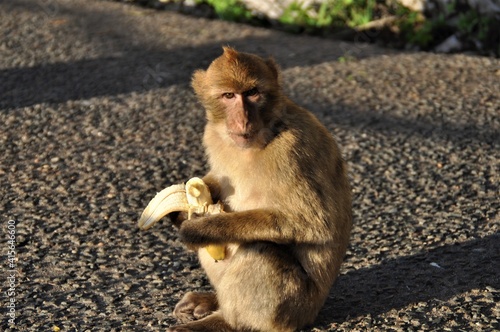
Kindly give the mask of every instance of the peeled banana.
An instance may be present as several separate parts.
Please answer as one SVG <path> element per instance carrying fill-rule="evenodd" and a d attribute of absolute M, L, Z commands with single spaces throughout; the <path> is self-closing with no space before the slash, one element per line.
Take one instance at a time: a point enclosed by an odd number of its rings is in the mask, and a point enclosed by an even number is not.
<path fill-rule="evenodd" d="M 202 179 L 196 177 L 189 180 L 186 184 L 186 192 L 187 200 L 190 206 L 190 209 L 194 210 L 198 209 L 198 214 L 201 208 L 203 214 L 208 212 L 208 207 L 213 204 L 210 192 L 208 186 L 204 183 Z M 211 256 L 213 258 L 217 261 L 225 259 L 225 246 L 217 245 L 209 245 L 205 247 L 205 248 Z M 188 218 L 190 218 L 193 211 L 191 210 L 188 213 Z"/>
<path fill-rule="evenodd" d="M 209 188 L 202 179 L 195 177 L 187 181 L 186 185 L 181 184 L 168 187 L 161 191 L 151 200 L 141 216 L 138 223 L 139 228 L 145 230 L 150 228 L 159 220 L 166 215 L 170 213 L 179 211 L 188 213 L 188 219 L 191 219 L 193 214 L 213 214 L 222 212 L 222 204 L 213 204 Z M 204 247 L 215 261 L 224 260 L 226 248 L 222 245 L 209 245 Z"/>

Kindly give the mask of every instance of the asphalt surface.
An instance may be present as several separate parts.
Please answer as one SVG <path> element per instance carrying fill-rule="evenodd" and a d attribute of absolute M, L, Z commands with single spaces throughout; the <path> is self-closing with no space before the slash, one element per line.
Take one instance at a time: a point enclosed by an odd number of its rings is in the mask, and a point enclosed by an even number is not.
<path fill-rule="evenodd" d="M 338 139 L 349 164 L 353 188 L 355 225 L 343 270 L 312 331 L 499 331 L 500 311 L 500 201 L 500 60 L 468 55 L 442 55 L 393 51 L 361 43 L 350 43 L 299 36 L 247 26 L 154 11 L 120 3 L 76 0 L 0 1 L 0 199 L 2 290 L 0 331 L 159 331 L 176 322 L 171 313 L 174 305 L 187 290 L 211 290 L 195 256 L 185 250 L 173 227 L 164 220 L 149 231 L 138 231 L 136 224 L 141 211 L 158 190 L 206 172 L 201 143 L 205 115 L 188 85 L 193 69 L 206 67 L 221 51 L 221 45 L 231 45 L 241 50 L 274 56 L 282 68 L 286 91 L 295 101 L 313 111 Z M 15 235 L 15 244 L 7 240 Z"/>

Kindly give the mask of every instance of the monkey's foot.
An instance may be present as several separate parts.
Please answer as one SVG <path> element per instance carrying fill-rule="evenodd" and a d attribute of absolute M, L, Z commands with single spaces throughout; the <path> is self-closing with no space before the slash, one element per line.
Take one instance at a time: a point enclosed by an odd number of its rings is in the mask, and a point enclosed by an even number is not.
<path fill-rule="evenodd" d="M 195 321 L 182 325 L 172 327 L 166 330 L 169 332 L 192 332 L 196 331 L 203 332 L 234 332 L 235 330 L 230 327 L 225 321 L 219 313 L 215 313 L 200 320 Z"/>
<path fill-rule="evenodd" d="M 214 293 L 207 293 L 187 292 L 184 296 L 176 305 L 173 313 L 175 317 L 184 323 L 189 321 L 196 320 L 203 318 L 213 313 L 218 307 L 217 299 Z M 172 331 L 178 331 L 177 329 Z"/>

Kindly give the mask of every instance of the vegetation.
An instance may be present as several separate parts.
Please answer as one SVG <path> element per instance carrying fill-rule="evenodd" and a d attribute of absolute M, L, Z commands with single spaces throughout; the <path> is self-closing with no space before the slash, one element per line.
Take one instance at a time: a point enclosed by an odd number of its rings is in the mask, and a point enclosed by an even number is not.
<path fill-rule="evenodd" d="M 327 0 L 315 5 L 305 8 L 301 5 L 301 1 L 297 0 L 288 7 L 277 21 L 271 21 L 263 17 L 257 16 L 245 7 L 241 0 L 194 0 L 195 5 L 209 7 L 214 16 L 226 20 L 277 27 L 295 33 L 309 33 L 348 39 L 359 38 L 359 33 L 366 33 L 366 40 L 396 47 L 426 50 L 431 50 L 442 43 L 451 36 L 455 36 L 461 43 L 462 47 L 461 51 L 472 50 L 483 54 L 500 56 L 500 20 L 482 15 L 468 5 L 465 0 L 456 0 L 443 11 L 437 11 L 437 14 L 415 12 L 401 5 L 395 0 Z M 169 2 L 182 3 L 186 0 L 128 0 L 142 3 L 153 4 L 157 7 Z"/>
<path fill-rule="evenodd" d="M 225 20 L 234 21 L 248 21 L 252 20 L 253 14 L 238 0 L 197 0 L 196 2 L 199 4 L 205 3 L 211 6 L 214 10 L 218 17 Z"/>
<path fill-rule="evenodd" d="M 450 36 L 454 35 L 464 43 L 464 50 L 473 50 L 485 54 L 500 55 L 500 32 L 498 28 L 500 21 L 480 14 L 475 10 L 467 6 L 458 10 L 455 3 L 447 8 L 446 13 L 441 12 L 433 16 L 425 17 L 421 14 L 413 12 L 405 8 L 400 8 L 399 15 L 399 20 L 400 34 L 403 40 L 424 50 L 428 50 L 438 45 Z"/>

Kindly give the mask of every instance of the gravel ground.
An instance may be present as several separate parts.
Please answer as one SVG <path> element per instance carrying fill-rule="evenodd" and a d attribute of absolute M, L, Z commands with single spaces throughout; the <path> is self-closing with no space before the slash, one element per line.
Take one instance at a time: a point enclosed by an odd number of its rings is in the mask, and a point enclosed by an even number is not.
<path fill-rule="evenodd" d="M 77 0 L 20 0 L 0 2 L 0 95 L 1 151 L 0 184 L 2 291 L 0 331 L 159 331 L 175 322 L 171 309 L 186 290 L 211 289 L 193 253 L 187 253 L 169 223 L 162 222 L 150 231 L 139 232 L 136 223 L 141 211 L 158 190 L 207 171 L 200 142 L 205 117 L 188 84 L 193 70 L 204 66 L 221 53 L 221 45 L 231 44 L 241 50 L 274 56 L 282 66 L 286 89 L 293 99 L 312 110 L 338 139 L 350 167 L 354 196 L 355 225 L 352 240 L 341 274 L 315 325 L 306 331 L 499 331 L 500 311 L 500 196 L 500 60 L 464 55 L 439 55 L 424 53 L 402 53 L 365 44 L 356 44 L 284 34 L 276 31 L 149 10 L 120 3 Z M 15 230 L 15 255 L 9 255 L 8 230 Z M 16 325 L 8 325 L 13 316 Z"/>

